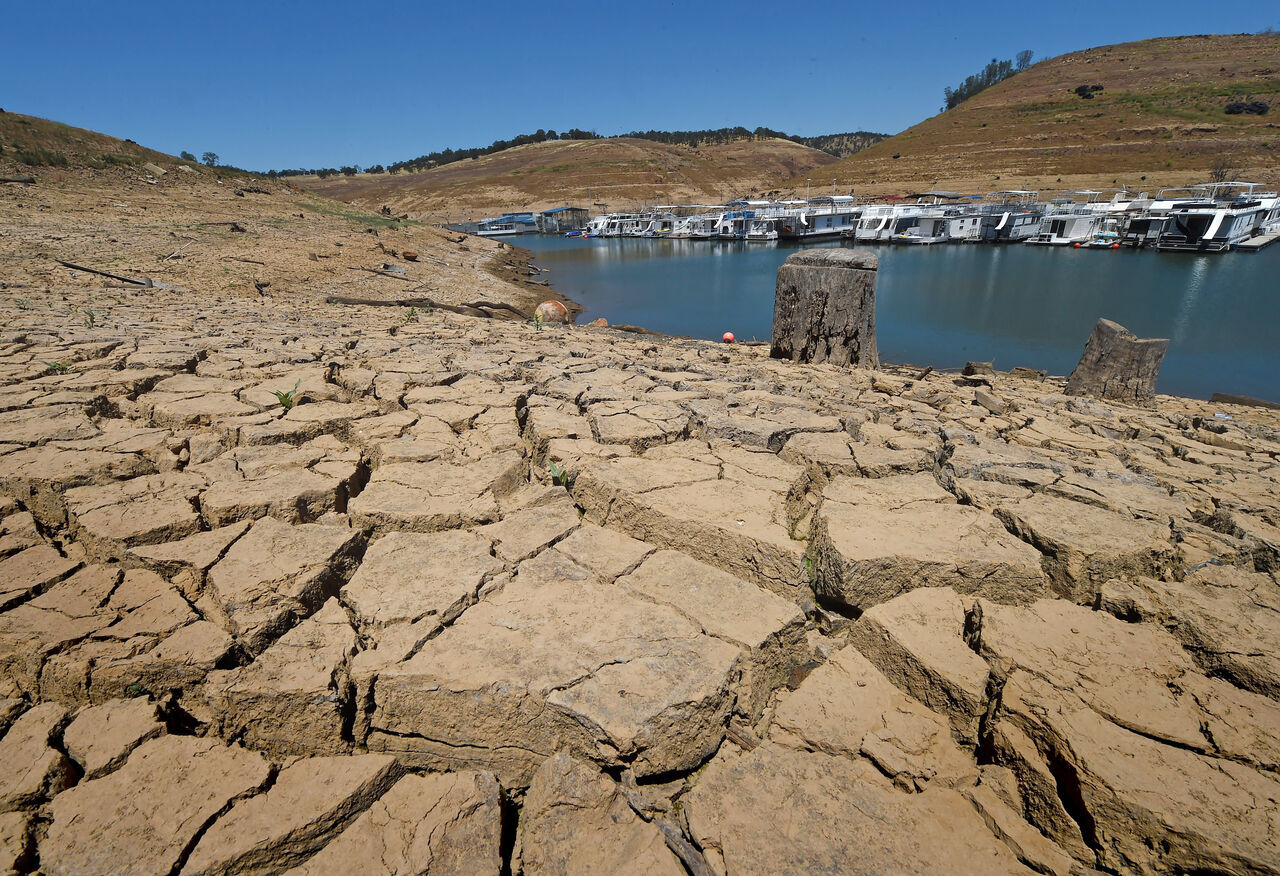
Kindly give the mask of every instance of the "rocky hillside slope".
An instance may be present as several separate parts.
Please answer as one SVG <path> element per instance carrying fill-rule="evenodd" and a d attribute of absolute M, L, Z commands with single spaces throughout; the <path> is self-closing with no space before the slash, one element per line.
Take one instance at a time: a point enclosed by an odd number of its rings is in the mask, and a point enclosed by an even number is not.
<path fill-rule="evenodd" d="M 461 221 L 516 210 L 537 210 L 566 205 L 585 206 L 595 211 L 620 210 L 660 203 L 715 203 L 776 189 L 781 181 L 810 174 L 836 160 L 832 155 L 783 139 L 748 140 L 692 147 L 626 138 L 554 141 L 517 147 L 494 154 L 417 173 L 362 175 L 353 177 L 295 178 L 296 183 L 325 196 L 376 210 L 383 205 L 425 221 Z"/>
<path fill-rule="evenodd" d="M 824 169 L 824 176 L 839 178 L 841 187 L 868 194 L 940 187 L 975 193 L 1026 186 L 1048 192 L 1083 186 L 1129 185 L 1141 189 L 1203 181 L 1215 166 L 1251 179 L 1280 184 L 1280 37 L 1273 35 L 1224 35 L 1165 38 L 1094 48 L 1045 60 L 957 106 Z M 1226 113 L 1227 105 L 1259 101 L 1272 108 L 1266 115 Z M 1103 86 L 1086 99 L 1075 91 L 1079 86 Z"/>

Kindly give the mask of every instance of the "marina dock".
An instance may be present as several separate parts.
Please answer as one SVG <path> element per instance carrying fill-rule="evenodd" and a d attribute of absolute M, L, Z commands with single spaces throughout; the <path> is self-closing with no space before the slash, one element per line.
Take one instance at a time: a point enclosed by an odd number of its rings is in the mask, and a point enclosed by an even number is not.
<path fill-rule="evenodd" d="M 1257 252 L 1265 248 L 1280 239 L 1280 229 L 1269 233 L 1263 234 L 1245 241 L 1240 242 L 1236 247 L 1237 251 L 1242 252 Z"/>
<path fill-rule="evenodd" d="M 789 201 L 740 200 L 721 205 L 677 205 L 598 215 L 566 236 L 660 238 L 748 242 L 803 241 L 840 238 L 860 244 L 1015 243 L 1095 249 L 1148 248 L 1172 252 L 1224 253 L 1234 250 L 1257 252 L 1280 238 L 1280 195 L 1251 182 L 1218 182 L 1158 191 L 1155 196 L 1119 189 L 1109 198 L 1101 191 L 1079 189 L 1042 201 L 1038 192 L 1023 190 L 999 191 L 982 196 L 936 191 L 861 202 L 851 195 L 834 194 Z M 481 222 L 479 235 L 516 233 L 535 228 L 533 213 Z"/>

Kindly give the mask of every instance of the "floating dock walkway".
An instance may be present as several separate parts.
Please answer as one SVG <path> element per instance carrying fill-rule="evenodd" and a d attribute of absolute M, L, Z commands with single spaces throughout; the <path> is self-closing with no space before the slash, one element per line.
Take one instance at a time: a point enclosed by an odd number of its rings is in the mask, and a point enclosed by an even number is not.
<path fill-rule="evenodd" d="M 1280 239 L 1280 231 L 1276 231 L 1254 237 L 1237 244 L 1236 249 L 1242 252 L 1255 252 L 1259 251 Z"/>

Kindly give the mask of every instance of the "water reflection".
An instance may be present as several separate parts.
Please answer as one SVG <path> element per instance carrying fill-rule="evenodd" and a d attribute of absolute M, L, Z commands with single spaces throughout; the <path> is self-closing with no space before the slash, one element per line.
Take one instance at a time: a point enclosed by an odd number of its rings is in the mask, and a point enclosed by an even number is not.
<path fill-rule="evenodd" d="M 1194 308 L 1209 265 L 1209 256 L 1197 256 L 1188 275 L 1185 291 L 1182 297 L 1171 339 L 1171 343 L 1180 343 L 1184 340 L 1189 319 Z"/>
<path fill-rule="evenodd" d="M 955 368 L 968 359 L 994 360 L 1001 369 L 1026 364 L 1061 374 L 1071 370 L 1094 323 L 1100 315 L 1118 321 L 1140 335 L 1172 338 L 1160 381 L 1160 391 L 1202 396 L 1219 390 L 1280 399 L 1280 296 L 1275 279 L 1280 247 L 1254 255 L 1207 256 L 1012 246 L 953 245 L 926 247 L 877 247 L 880 263 L 877 308 L 879 346 L 885 358 Z M 714 339 L 731 330 L 740 338 L 769 338 L 776 269 L 797 246 L 669 240 L 579 240 L 528 236 L 515 242 L 532 250 L 558 290 L 587 306 L 582 321 L 601 315 L 616 323 L 631 323 L 674 334 Z"/>

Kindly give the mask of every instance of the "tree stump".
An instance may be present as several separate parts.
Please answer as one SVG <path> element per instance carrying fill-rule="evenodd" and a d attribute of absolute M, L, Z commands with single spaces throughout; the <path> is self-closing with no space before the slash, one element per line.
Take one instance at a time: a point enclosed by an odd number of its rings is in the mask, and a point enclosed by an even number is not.
<path fill-rule="evenodd" d="M 800 362 L 827 363 L 873 369 L 879 367 L 875 330 L 875 293 L 878 261 L 874 254 L 864 250 L 821 249 L 805 251 L 791 255 L 777 273 L 771 352 L 771 357 Z"/>
<path fill-rule="evenodd" d="M 1140 339 L 1118 323 L 1100 318 L 1085 346 L 1081 359 L 1069 377 L 1065 391 L 1069 395 L 1085 395 L 1137 405 L 1149 405 L 1153 402 L 1158 374 L 1169 343 L 1168 339 Z"/>

